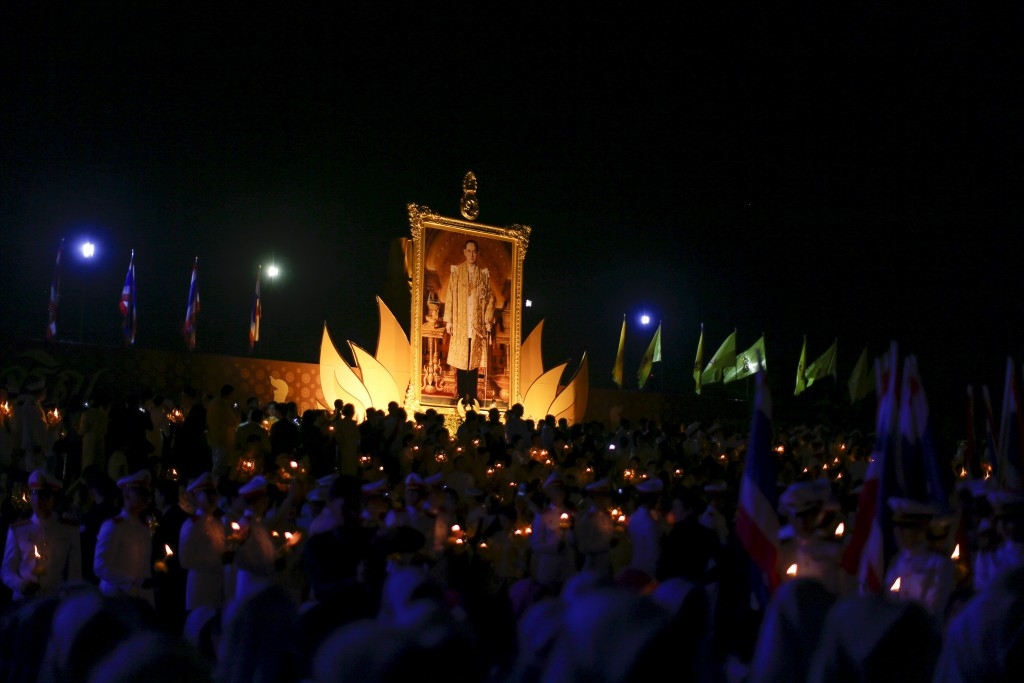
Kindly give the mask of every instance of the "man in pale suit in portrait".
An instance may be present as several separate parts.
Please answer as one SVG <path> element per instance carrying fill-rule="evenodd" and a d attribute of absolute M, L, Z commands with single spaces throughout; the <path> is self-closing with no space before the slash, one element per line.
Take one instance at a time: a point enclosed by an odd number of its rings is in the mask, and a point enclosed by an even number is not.
<path fill-rule="evenodd" d="M 466 403 L 476 402 L 479 369 L 486 364 L 486 354 L 494 313 L 494 298 L 488 270 L 477 265 L 479 246 L 475 240 L 469 238 L 464 245 L 465 262 L 452 266 L 447 288 L 445 311 L 446 332 L 451 336 L 447 362 L 456 369 L 458 399 Z"/>

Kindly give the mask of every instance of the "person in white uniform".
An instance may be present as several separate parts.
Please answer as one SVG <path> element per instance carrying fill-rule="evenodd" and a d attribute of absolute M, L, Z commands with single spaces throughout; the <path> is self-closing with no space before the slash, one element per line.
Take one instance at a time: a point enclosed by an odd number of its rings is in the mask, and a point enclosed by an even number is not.
<path fill-rule="evenodd" d="M 104 522 L 98 534 L 93 565 L 95 574 L 100 580 L 100 591 L 105 595 L 113 597 L 126 596 L 140 599 L 155 607 L 155 600 L 152 577 L 152 552 L 151 531 L 141 517 L 150 504 L 151 476 L 149 470 L 142 470 L 117 480 L 124 501 L 119 515 Z"/>
<path fill-rule="evenodd" d="M 3 582 L 13 593 L 12 598 L 16 601 L 35 596 L 56 596 L 65 583 L 80 581 L 82 577 L 81 550 L 78 526 L 62 522 L 54 512 L 62 486 L 60 480 L 42 469 L 37 469 L 29 477 L 30 502 L 33 512 L 31 518 L 12 523 L 8 531 L 2 565 Z"/>

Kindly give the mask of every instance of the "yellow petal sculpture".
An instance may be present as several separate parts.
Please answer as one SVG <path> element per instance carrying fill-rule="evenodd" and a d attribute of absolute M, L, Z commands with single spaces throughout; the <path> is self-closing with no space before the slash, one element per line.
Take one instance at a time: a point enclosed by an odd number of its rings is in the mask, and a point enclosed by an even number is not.
<path fill-rule="evenodd" d="M 390 402 L 394 401 L 410 410 L 418 410 L 419 406 L 409 406 L 409 384 L 413 373 L 408 366 L 410 355 L 409 339 L 395 317 L 381 299 L 377 296 L 380 324 L 377 351 L 373 356 L 355 343 L 348 341 L 355 363 L 354 367 L 344 360 L 331 339 L 325 323 L 321 344 L 320 359 L 321 387 L 327 409 L 332 409 L 337 398 L 356 407 L 356 420 L 363 421 L 367 408 L 385 409 Z M 584 419 L 589 388 L 587 358 L 585 354 L 572 380 L 564 387 L 559 383 L 567 365 L 566 362 L 544 373 L 541 355 L 541 336 L 543 324 L 542 320 L 523 344 L 520 365 L 523 384 L 529 387 L 521 401 L 526 417 L 538 420 L 550 413 L 558 419 L 565 417 L 571 425 Z"/>

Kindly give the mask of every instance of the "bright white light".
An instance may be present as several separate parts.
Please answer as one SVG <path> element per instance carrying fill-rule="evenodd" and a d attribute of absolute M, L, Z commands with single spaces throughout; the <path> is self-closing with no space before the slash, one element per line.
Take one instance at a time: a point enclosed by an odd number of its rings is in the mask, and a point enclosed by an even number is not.
<path fill-rule="evenodd" d="M 267 275 L 272 278 L 274 278 L 280 273 L 279 268 L 275 265 L 270 265 L 267 269 Z"/>
<path fill-rule="evenodd" d="M 92 258 L 95 254 L 95 246 L 93 243 L 86 241 L 81 246 L 81 253 L 83 257 L 87 259 Z"/>
<path fill-rule="evenodd" d="M 528 307 L 532 307 L 532 300 L 528 299 L 526 299 L 525 302 L 525 306 Z"/>
<path fill-rule="evenodd" d="M 650 321 L 650 317 L 646 314 L 645 314 L 641 316 L 641 322 L 644 326 L 648 325 Z"/>

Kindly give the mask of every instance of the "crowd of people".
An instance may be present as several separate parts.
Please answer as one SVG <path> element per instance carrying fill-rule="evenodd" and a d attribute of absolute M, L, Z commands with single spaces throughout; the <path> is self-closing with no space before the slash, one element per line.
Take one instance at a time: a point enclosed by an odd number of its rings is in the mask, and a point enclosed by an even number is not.
<path fill-rule="evenodd" d="M 714 683 L 777 681 L 1009 681 L 1024 671 L 1024 494 L 999 488 L 992 477 L 971 476 L 960 452 L 943 464 L 949 509 L 907 495 L 887 498 L 896 546 L 881 587 L 868 587 L 850 554 L 875 434 L 820 425 L 774 425 L 772 439 L 778 462 L 778 583 L 765 598 L 748 549 L 735 533 L 738 497 L 748 453 L 746 425 L 713 419 L 681 425 L 621 418 L 617 424 L 526 418 L 519 403 L 502 412 L 472 404 L 459 421 L 431 409 L 409 415 L 397 402 L 358 418 L 351 403 L 299 413 L 295 405 L 247 399 L 240 405 L 230 384 L 206 394 L 187 387 L 176 397 L 132 391 L 115 400 L 95 395 L 80 411 L 47 404 L 45 385 L 31 384 L 17 395 L 1 394 L 4 550 L 0 674 L 9 681 L 333 681 L 464 680 L 484 683 L 653 680 L 654 676 Z"/>

